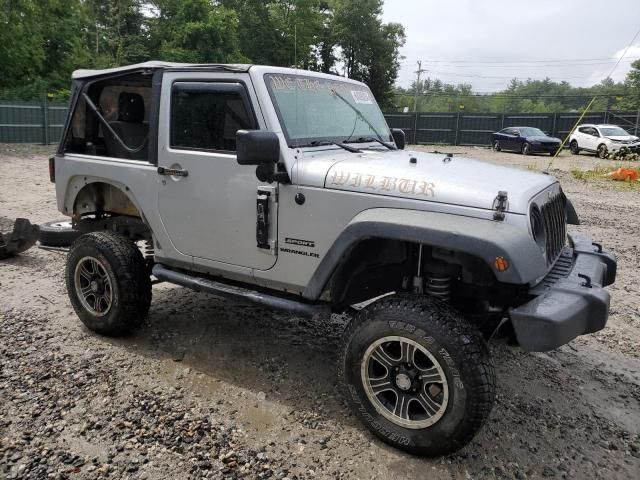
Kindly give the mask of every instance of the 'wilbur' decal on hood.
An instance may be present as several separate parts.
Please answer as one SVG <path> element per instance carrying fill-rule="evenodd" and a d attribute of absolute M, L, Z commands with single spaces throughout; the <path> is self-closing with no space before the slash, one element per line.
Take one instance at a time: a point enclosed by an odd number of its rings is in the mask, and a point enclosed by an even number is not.
<path fill-rule="evenodd" d="M 556 181 L 554 177 L 511 167 L 507 167 L 462 157 L 446 158 L 445 154 L 436 154 L 403 151 L 375 152 L 370 151 L 362 154 L 341 155 L 341 160 L 333 164 L 328 170 L 325 181 L 326 188 L 447 203 L 485 209 L 492 209 L 494 201 L 499 191 L 506 191 L 508 195 L 508 211 L 514 213 L 527 213 L 529 201 L 535 195 Z"/>
<path fill-rule="evenodd" d="M 399 178 L 386 175 L 378 175 L 370 173 L 354 172 L 337 168 L 332 170 L 327 183 L 329 187 L 342 186 L 347 185 L 356 189 L 360 188 L 383 193 L 392 193 L 397 192 L 401 194 L 420 195 L 428 197 L 434 197 L 435 184 L 424 179 L 420 180 L 415 178 Z"/>

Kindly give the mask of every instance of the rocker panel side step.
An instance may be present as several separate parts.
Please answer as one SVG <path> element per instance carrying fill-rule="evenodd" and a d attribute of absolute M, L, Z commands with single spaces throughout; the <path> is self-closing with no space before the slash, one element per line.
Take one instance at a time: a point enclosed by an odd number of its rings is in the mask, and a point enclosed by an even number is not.
<path fill-rule="evenodd" d="M 228 298 L 242 300 L 266 306 L 270 308 L 287 311 L 293 314 L 311 318 L 317 315 L 329 315 L 331 311 L 328 305 L 311 304 L 258 291 L 227 284 L 182 272 L 172 270 L 160 264 L 155 264 L 151 273 L 160 280 L 186 287 L 196 291 L 209 293 Z"/>

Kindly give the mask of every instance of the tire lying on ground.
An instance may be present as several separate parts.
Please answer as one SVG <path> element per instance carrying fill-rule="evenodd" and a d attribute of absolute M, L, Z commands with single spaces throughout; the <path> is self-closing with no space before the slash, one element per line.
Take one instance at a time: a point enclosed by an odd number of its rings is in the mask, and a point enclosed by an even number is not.
<path fill-rule="evenodd" d="M 40 231 L 39 240 L 41 245 L 55 247 L 69 247 L 81 234 L 81 232 L 74 230 L 71 221 L 65 219 L 44 223 L 39 225 Z"/>

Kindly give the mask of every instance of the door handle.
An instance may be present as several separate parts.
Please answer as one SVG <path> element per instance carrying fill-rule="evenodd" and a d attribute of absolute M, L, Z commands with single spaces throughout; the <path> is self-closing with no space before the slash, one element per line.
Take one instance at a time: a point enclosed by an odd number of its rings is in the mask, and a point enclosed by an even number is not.
<path fill-rule="evenodd" d="M 174 169 L 162 167 L 158 167 L 157 169 L 157 173 L 161 175 L 172 176 L 187 177 L 188 175 L 188 171 L 186 170 Z"/>

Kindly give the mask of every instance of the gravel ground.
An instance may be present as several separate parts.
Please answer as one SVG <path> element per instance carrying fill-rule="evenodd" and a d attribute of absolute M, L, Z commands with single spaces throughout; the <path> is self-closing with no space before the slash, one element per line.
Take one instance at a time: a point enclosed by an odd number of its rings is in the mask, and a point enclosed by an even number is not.
<path fill-rule="evenodd" d="M 154 286 L 154 298 L 148 320 L 136 334 L 123 340 L 100 337 L 82 327 L 71 308 L 63 284 L 64 253 L 33 248 L 21 256 L 0 262 L 0 478 L 139 479 L 197 478 L 358 478 L 503 479 L 571 478 L 640 479 L 640 299 L 639 272 L 640 192 L 604 181 L 576 181 L 569 172 L 573 168 L 590 169 L 596 163 L 592 156 L 558 158 L 552 167 L 585 223 L 576 230 L 590 233 L 618 255 L 619 281 L 610 288 L 613 297 L 611 318 L 606 330 L 545 354 L 527 354 L 499 343 L 491 345 L 498 374 L 498 400 L 487 424 L 471 444 L 456 454 L 432 460 L 408 456 L 379 442 L 350 414 L 339 394 L 332 367 L 344 320 L 338 317 L 322 321 L 310 321 L 165 285 Z M 7 230 L 15 217 L 25 216 L 37 223 L 58 218 L 53 185 L 49 183 L 46 159 L 52 148 L 0 145 L 0 229 Z M 527 157 L 472 148 L 422 147 L 429 151 L 465 152 L 468 156 L 535 169 L 546 167 L 550 157 Z"/>

